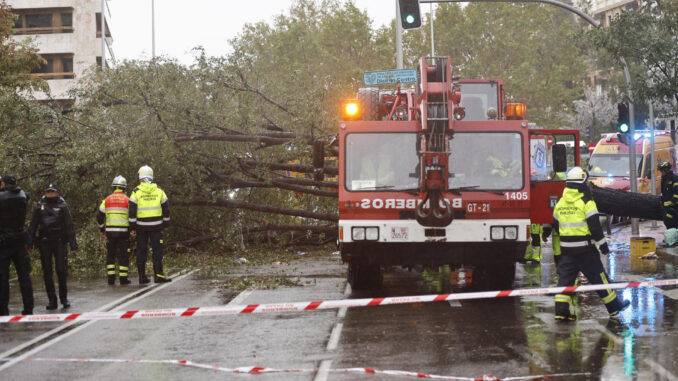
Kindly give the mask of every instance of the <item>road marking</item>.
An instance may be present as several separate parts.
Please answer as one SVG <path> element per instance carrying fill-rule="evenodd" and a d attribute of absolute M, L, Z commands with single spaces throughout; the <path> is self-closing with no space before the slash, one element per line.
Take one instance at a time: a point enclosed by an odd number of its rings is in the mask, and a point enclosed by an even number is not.
<path fill-rule="evenodd" d="M 252 294 L 253 290 L 244 290 L 230 301 L 227 305 L 237 305 L 242 303 L 248 297 Z"/>
<path fill-rule="evenodd" d="M 337 348 L 343 327 L 343 323 L 337 323 L 334 327 L 331 333 L 326 349 L 329 351 L 335 350 Z"/>
<path fill-rule="evenodd" d="M 644 361 L 651 367 L 653 372 L 660 376 L 663 380 L 664 379 L 671 381 L 678 381 L 678 377 L 677 377 L 669 371 L 659 364 L 653 360 L 649 359 L 645 359 Z"/>
<path fill-rule="evenodd" d="M 181 276 L 174 278 L 172 283 L 164 283 L 159 286 L 155 286 L 148 292 L 149 288 L 144 288 L 110 303 L 105 306 L 100 308 L 99 311 L 103 311 L 114 306 L 121 301 L 128 300 L 114 308 L 113 311 L 120 309 L 149 296 L 172 284 L 178 282 L 199 270 L 195 269 Z M 91 320 L 65 333 L 43 343 L 17 357 L 0 366 L 0 372 L 10 367 L 36 353 L 70 336 L 95 323 L 97 320 Z M 0 354 L 0 358 L 4 358 L 11 357 L 11 355 L 47 338 L 51 335 L 56 334 L 71 327 L 76 324 L 80 324 L 82 322 L 73 322 L 56 328 L 26 343 Z M 139 293 L 144 293 L 137 298 L 133 297 Z"/>
<path fill-rule="evenodd" d="M 315 376 L 314 381 L 326 381 L 328 377 L 330 366 L 331 366 L 332 360 L 322 360 L 319 367 L 318 371 Z"/>
<path fill-rule="evenodd" d="M 79 323 L 74 321 L 65 325 L 61 325 L 37 337 L 14 348 L 0 354 L 0 358 L 10 357 L 11 354 L 16 353 L 39 342 L 44 340 L 55 334 L 74 325 Z M 151 287 L 145 287 L 136 291 L 126 295 L 103 306 L 94 311 L 99 312 L 106 311 L 114 307 L 118 304 L 124 302 L 130 298 L 133 298 L 142 293 L 150 292 Z"/>

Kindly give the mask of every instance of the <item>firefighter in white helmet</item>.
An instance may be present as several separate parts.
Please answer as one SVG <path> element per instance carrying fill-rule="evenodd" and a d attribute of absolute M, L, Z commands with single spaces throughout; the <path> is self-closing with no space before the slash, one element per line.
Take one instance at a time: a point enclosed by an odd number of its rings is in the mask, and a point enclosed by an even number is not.
<path fill-rule="evenodd" d="M 169 282 L 172 280 L 164 275 L 162 262 L 163 256 L 163 245 L 162 230 L 167 228 L 170 220 L 170 215 L 168 199 L 164 191 L 153 182 L 153 169 L 145 164 L 139 169 L 138 173 L 140 184 L 134 190 L 130 197 L 129 210 L 129 221 L 132 235 L 136 235 L 137 243 L 137 263 L 139 274 L 139 283 L 144 284 L 150 282 L 145 273 L 145 269 L 149 240 L 153 252 L 152 259 L 153 259 L 154 279 L 155 283 Z"/>
<path fill-rule="evenodd" d="M 130 246 L 129 237 L 129 198 L 125 195 L 124 190 L 128 184 L 126 180 L 123 176 L 119 175 L 112 180 L 113 193 L 108 196 L 102 201 L 97 214 L 97 220 L 102 236 L 107 238 L 107 254 L 106 265 L 108 284 L 111 285 L 115 284 L 115 269 L 116 257 L 119 257 L 119 261 L 118 274 L 121 286 L 131 283 L 128 279 Z"/>
<path fill-rule="evenodd" d="M 599 221 L 598 210 L 587 185 L 588 173 L 579 167 L 574 167 L 566 175 L 566 185 L 562 197 L 555 206 L 553 230 L 560 238 L 560 247 L 561 255 L 556 256 L 556 262 L 558 277 L 558 287 L 574 286 L 579 273 L 581 271 L 592 284 L 607 284 L 609 278 L 600 259 L 599 251 L 606 256 L 610 251 Z M 631 304 L 618 297 L 615 291 L 610 289 L 597 291 L 612 318 L 617 316 L 620 312 Z M 555 318 L 560 321 L 568 321 L 577 319 L 570 309 L 572 298 L 571 294 L 556 294 L 555 299 Z"/>

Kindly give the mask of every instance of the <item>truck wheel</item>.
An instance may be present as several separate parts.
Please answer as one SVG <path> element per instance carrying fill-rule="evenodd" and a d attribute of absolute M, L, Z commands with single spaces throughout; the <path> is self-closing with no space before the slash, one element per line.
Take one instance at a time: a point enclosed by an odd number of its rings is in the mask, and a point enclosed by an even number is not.
<path fill-rule="evenodd" d="M 380 96 L 378 88 L 360 88 L 357 95 L 357 99 L 363 109 L 363 120 L 370 121 L 381 120 L 380 101 Z"/>
<path fill-rule="evenodd" d="M 477 266 L 473 270 L 472 290 L 484 291 L 503 290 L 512 289 L 515 278 L 515 263 L 505 263 L 501 264 L 496 264 Z"/>
<path fill-rule="evenodd" d="M 348 266 L 348 274 L 347 279 L 353 290 L 365 290 L 372 289 L 372 290 L 381 288 L 383 279 L 380 265 L 371 265 L 351 262 Z"/>

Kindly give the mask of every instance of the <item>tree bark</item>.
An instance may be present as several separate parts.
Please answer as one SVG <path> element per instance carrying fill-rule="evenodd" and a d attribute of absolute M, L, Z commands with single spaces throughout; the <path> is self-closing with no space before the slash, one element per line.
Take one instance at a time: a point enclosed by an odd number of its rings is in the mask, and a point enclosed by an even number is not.
<path fill-rule="evenodd" d="M 283 225 L 271 224 L 266 224 L 264 225 L 255 227 L 243 228 L 243 232 L 246 234 L 255 232 L 270 231 L 292 231 L 303 232 L 310 231 L 320 233 L 336 233 L 337 229 L 337 225 L 325 225 L 321 226 L 311 225 L 297 225 L 287 224 Z"/>
<path fill-rule="evenodd" d="M 328 221 L 338 221 L 338 215 L 334 214 L 313 212 L 302 210 L 277 207 L 267 205 L 255 204 L 238 200 L 218 199 L 214 201 L 179 201 L 174 203 L 180 205 L 234 208 L 252 210 L 268 213 L 288 215 Z"/>
<path fill-rule="evenodd" d="M 313 174 L 315 168 L 311 165 L 294 164 L 282 163 L 269 163 L 261 162 L 254 160 L 242 160 L 243 164 L 251 168 L 259 167 L 263 167 L 268 169 L 279 170 L 287 170 L 302 173 L 306 173 Z M 323 169 L 323 173 L 330 175 L 338 175 L 338 168 L 334 167 L 325 166 Z"/>
<path fill-rule="evenodd" d="M 660 196 L 647 194 L 636 194 L 625 191 L 598 187 L 590 183 L 593 198 L 596 203 L 599 212 L 606 214 L 639 218 L 651 220 L 662 220 L 662 209 Z"/>

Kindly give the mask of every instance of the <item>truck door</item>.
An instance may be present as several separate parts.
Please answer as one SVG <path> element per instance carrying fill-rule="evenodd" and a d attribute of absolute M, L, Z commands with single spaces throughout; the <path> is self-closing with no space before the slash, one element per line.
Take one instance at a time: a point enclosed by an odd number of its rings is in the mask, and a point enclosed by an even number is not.
<path fill-rule="evenodd" d="M 530 130 L 530 186 L 531 190 L 530 209 L 530 222 L 539 224 L 552 223 L 553 210 L 565 187 L 565 175 L 570 168 L 580 165 L 579 130 Z"/>

